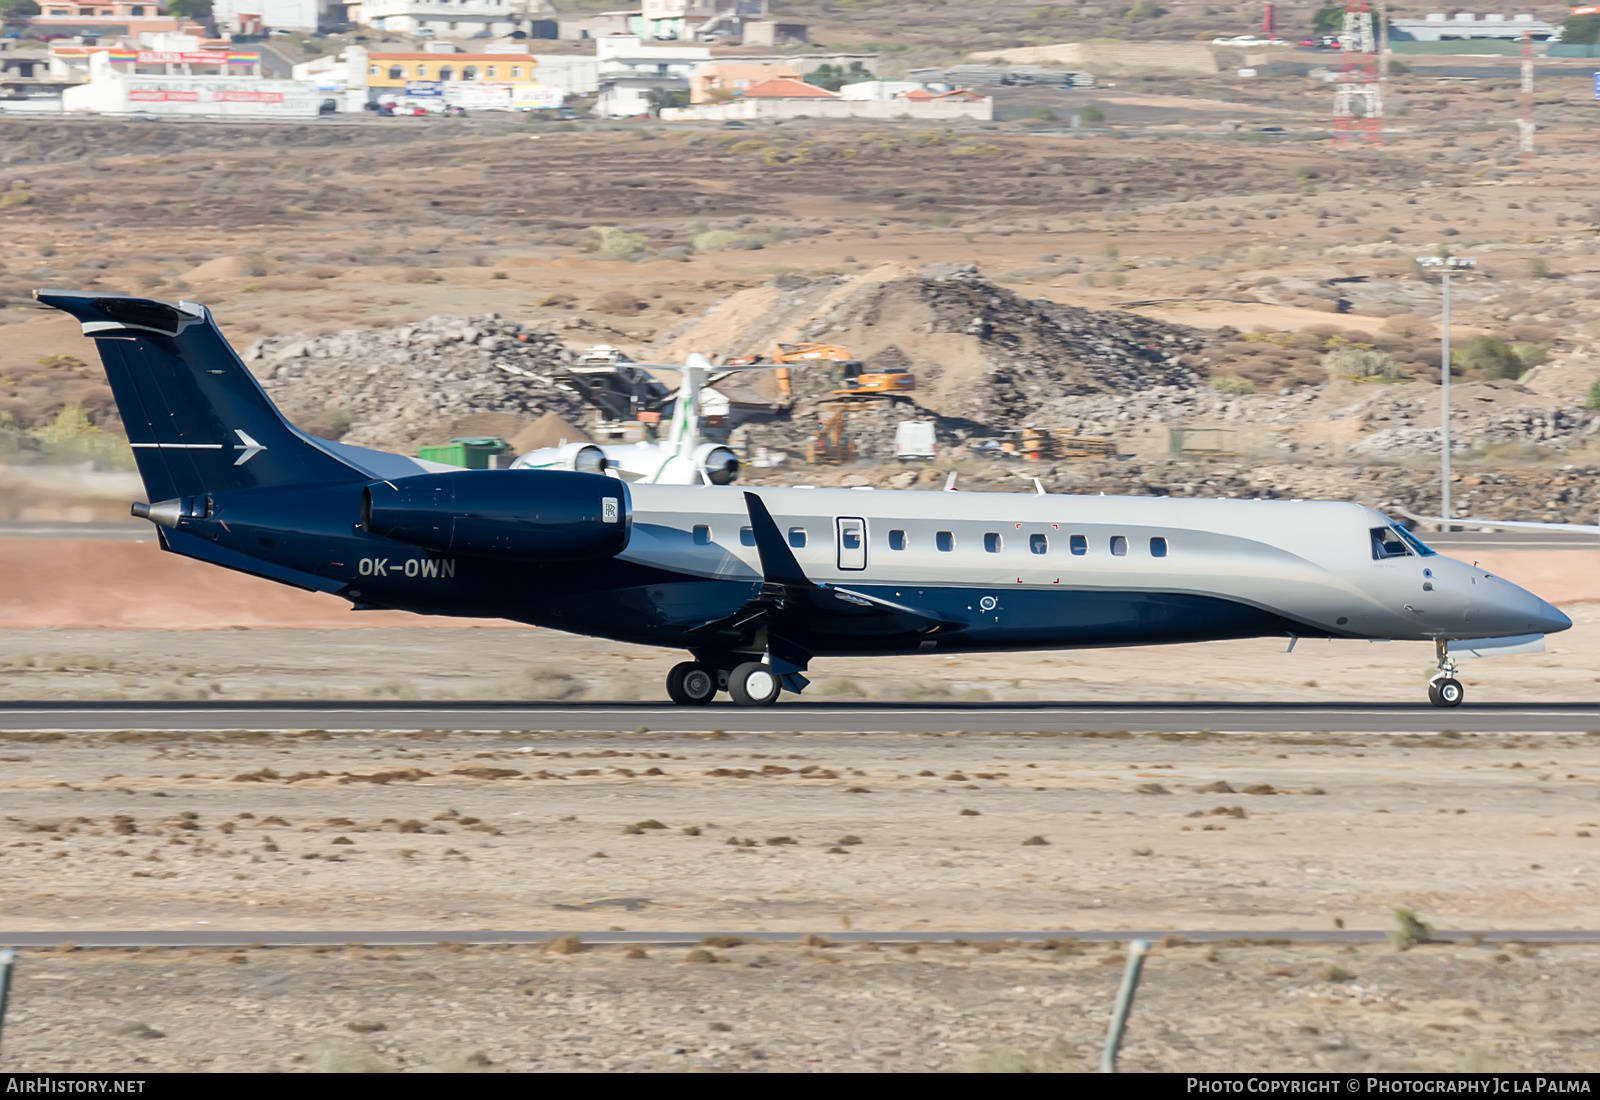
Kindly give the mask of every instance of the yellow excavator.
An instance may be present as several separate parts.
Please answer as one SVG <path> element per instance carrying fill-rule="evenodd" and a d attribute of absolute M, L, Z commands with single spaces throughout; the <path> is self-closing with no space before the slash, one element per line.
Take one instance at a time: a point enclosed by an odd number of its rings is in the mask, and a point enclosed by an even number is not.
<path fill-rule="evenodd" d="M 777 343 L 769 357 L 777 365 L 815 361 L 832 361 L 835 365 L 834 376 L 836 388 L 832 390 L 833 394 L 846 396 L 888 394 L 912 391 L 915 387 L 915 376 L 903 368 L 870 369 L 844 346 L 816 343 Z M 779 376 L 779 383 L 787 395 L 788 380 L 786 371 Z M 745 357 L 748 362 L 759 361 L 757 356 Z"/>

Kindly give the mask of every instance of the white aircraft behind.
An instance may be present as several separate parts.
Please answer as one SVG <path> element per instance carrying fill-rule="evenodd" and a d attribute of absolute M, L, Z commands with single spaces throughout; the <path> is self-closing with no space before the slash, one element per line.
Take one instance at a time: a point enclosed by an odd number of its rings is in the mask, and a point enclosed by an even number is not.
<path fill-rule="evenodd" d="M 700 439 L 700 399 L 714 368 L 702 354 L 692 353 L 681 369 L 682 377 L 666 442 L 623 444 L 601 444 L 578 442 L 531 451 L 515 459 L 510 469 L 567 470 L 589 473 L 612 473 L 626 482 L 669 485 L 730 484 L 736 480 L 740 463 L 732 450 L 725 445 Z M 771 369 L 772 364 L 757 364 L 746 367 L 718 369 L 718 376 L 740 369 Z"/>

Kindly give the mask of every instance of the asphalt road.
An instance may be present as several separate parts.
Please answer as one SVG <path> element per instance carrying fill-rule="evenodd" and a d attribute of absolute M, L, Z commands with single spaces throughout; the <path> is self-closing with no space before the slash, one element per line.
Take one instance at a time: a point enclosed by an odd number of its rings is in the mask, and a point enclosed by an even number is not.
<path fill-rule="evenodd" d="M 810 732 L 999 732 L 1156 731 L 1431 733 L 1583 733 L 1600 729 L 1600 703 L 1570 703 L 1467 705 L 1449 711 L 1431 706 L 1351 702 L 1321 704 L 1141 703 L 896 704 L 890 703 L 830 704 L 785 701 L 766 709 L 743 709 L 726 703 L 705 708 L 682 708 L 661 703 L 323 702 L 20 702 L 0 702 L 0 731 L 316 729 L 336 731 L 436 729 L 693 733 L 718 729 L 739 733 Z"/>
<path fill-rule="evenodd" d="M 230 930 L 86 931 L 72 929 L 60 931 L 0 932 L 0 947 L 53 948 L 66 942 L 78 947 L 281 947 L 342 945 L 423 947 L 445 944 L 543 944 L 567 935 L 578 935 L 586 945 L 694 946 L 711 936 L 736 936 L 749 942 L 792 943 L 804 941 L 808 933 L 710 930 L 685 932 L 618 931 L 426 930 Z M 1286 941 L 1302 943 L 1381 943 L 1390 940 L 1387 932 L 1375 930 L 1289 930 L 1182 930 L 946 931 L 942 932 L 872 931 L 829 932 L 825 937 L 833 943 L 941 943 L 1015 940 L 1024 943 L 1063 940 L 1104 942 L 1142 939 L 1155 943 L 1168 936 L 1195 942 L 1251 941 Z M 1435 931 L 1434 942 L 1600 943 L 1600 932 L 1589 930 Z"/>

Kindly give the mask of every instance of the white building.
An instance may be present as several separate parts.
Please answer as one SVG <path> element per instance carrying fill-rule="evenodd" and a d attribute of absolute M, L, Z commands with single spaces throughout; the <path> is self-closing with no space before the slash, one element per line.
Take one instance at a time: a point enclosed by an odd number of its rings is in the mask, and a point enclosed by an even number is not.
<path fill-rule="evenodd" d="M 1555 25 L 1537 20 L 1530 14 L 1516 14 L 1509 18 L 1503 14 L 1488 14 L 1481 17 L 1469 12 L 1459 12 L 1449 16 L 1445 13 L 1430 13 L 1423 19 L 1390 18 L 1391 39 L 1403 41 L 1431 42 L 1484 39 L 1519 40 L 1526 34 L 1535 41 L 1544 42 L 1558 29 Z"/>
<path fill-rule="evenodd" d="M 548 0 L 363 0 L 348 7 L 350 21 L 379 30 L 413 34 L 423 32 L 454 37 L 471 37 L 482 34 L 501 36 L 520 30 L 525 31 L 532 16 L 552 13 L 553 9 Z"/>
<path fill-rule="evenodd" d="M 314 31 L 328 22 L 328 0 L 213 0 L 213 17 L 221 31 L 232 33 L 247 33 L 255 28 L 249 26 L 252 20 L 269 29 Z"/>
<path fill-rule="evenodd" d="M 742 38 L 744 24 L 748 21 L 764 19 L 767 13 L 767 0 L 642 0 L 643 34 L 658 41 L 709 41 L 719 37 Z"/>
<path fill-rule="evenodd" d="M 922 83 L 913 81 L 866 81 L 842 85 L 839 89 L 839 97 L 844 100 L 877 100 L 886 101 L 913 92 L 922 91 L 925 87 Z"/>
<path fill-rule="evenodd" d="M 596 94 L 599 89 L 599 62 L 597 58 L 569 55 L 534 55 L 536 81 L 542 87 L 559 89 L 563 96 L 584 96 Z"/>
<path fill-rule="evenodd" d="M 315 118 L 322 100 L 309 83 L 260 78 L 258 56 L 234 51 L 105 51 L 91 55 L 89 82 L 63 91 L 62 111 L 93 114 L 265 118 Z"/>
<path fill-rule="evenodd" d="M 699 67 L 711 60 L 710 48 L 685 46 L 645 46 L 637 35 L 610 35 L 596 40 L 599 94 L 596 110 L 602 117 L 629 117 L 650 112 L 649 94 L 653 91 L 689 91 L 691 77 Z"/>

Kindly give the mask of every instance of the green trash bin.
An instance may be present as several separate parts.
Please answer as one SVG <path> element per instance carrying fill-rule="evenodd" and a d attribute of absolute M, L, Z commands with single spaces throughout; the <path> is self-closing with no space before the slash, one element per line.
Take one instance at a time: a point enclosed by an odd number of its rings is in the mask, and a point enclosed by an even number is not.
<path fill-rule="evenodd" d="M 471 469 L 489 469 L 491 457 L 510 453 L 511 447 L 506 441 L 497 437 L 457 437 L 448 444 L 420 447 L 418 457 L 424 460 Z"/>

